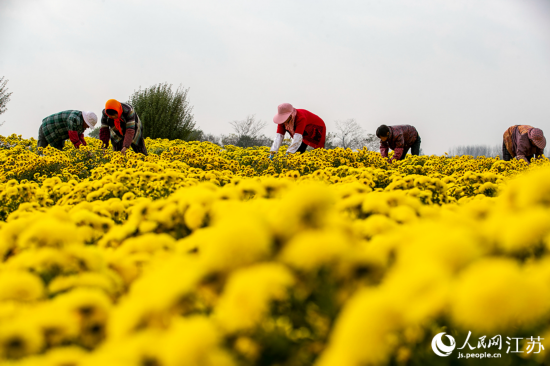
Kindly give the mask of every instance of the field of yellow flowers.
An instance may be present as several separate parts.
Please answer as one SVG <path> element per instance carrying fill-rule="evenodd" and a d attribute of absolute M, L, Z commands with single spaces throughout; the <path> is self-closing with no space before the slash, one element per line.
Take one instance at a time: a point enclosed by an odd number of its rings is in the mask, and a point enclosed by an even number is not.
<path fill-rule="evenodd" d="M 146 139 L 149 156 L 101 151 L 99 140 L 87 139 L 88 147 L 37 151 L 35 140 L 13 135 L 0 140 L 0 365 L 92 366 L 182 366 L 279 365 L 283 366 L 452 365 L 462 364 L 459 353 L 501 353 L 499 360 L 469 359 L 464 365 L 537 365 L 550 363 L 550 163 L 546 158 L 528 165 L 521 161 L 506 162 L 493 158 L 418 156 L 390 164 L 376 152 L 335 149 L 285 156 L 284 149 L 270 162 L 268 148 L 221 147 L 206 143 Z M 457 341 L 449 356 L 435 354 L 432 339 L 442 331 Z"/>

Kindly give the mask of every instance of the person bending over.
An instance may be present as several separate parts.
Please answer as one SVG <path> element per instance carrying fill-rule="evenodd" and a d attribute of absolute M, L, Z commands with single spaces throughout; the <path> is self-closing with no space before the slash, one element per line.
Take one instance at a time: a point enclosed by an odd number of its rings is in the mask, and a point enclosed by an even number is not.
<path fill-rule="evenodd" d="M 508 128 L 503 135 L 503 160 L 508 161 L 514 158 L 523 160 L 529 164 L 532 157 L 537 158 L 543 155 L 546 144 L 546 140 L 541 129 L 526 125 L 516 125 Z"/>
<path fill-rule="evenodd" d="M 290 103 L 284 103 L 278 106 L 278 113 L 274 116 L 273 121 L 278 125 L 275 139 L 271 148 L 270 160 L 277 153 L 282 143 L 285 134 L 288 132 L 293 139 L 287 150 L 287 154 L 291 154 L 297 152 L 304 153 L 308 145 L 314 148 L 324 148 L 326 136 L 326 127 L 324 121 L 316 115 L 304 109 L 295 109 Z"/>
<path fill-rule="evenodd" d="M 388 161 L 391 162 L 394 160 L 403 160 L 410 148 L 412 155 L 419 155 L 420 149 L 421 139 L 415 127 L 408 125 L 398 125 L 394 126 L 380 125 L 376 131 L 376 136 L 381 139 L 380 146 L 380 152 L 382 156 L 387 158 L 389 150 L 390 149 L 394 150 L 394 156 Z"/>
<path fill-rule="evenodd" d="M 57 149 L 62 150 L 64 146 L 65 140 L 69 139 L 77 149 L 82 145 L 86 146 L 84 135 L 84 131 L 89 127 L 93 128 L 97 122 L 97 117 L 95 113 L 89 111 L 67 110 L 49 116 L 44 118 L 38 132 L 38 141 L 37 146 L 44 148 L 50 145 Z"/>
<path fill-rule="evenodd" d="M 111 99 L 106 102 L 105 108 L 102 113 L 100 135 L 100 140 L 102 140 L 104 149 L 109 146 L 109 139 L 112 143 L 114 151 L 119 151 L 125 154 L 130 145 L 136 153 L 141 153 L 147 156 L 147 151 L 145 145 L 143 133 L 143 125 L 133 107 L 129 104 L 121 103 L 114 99 Z"/>

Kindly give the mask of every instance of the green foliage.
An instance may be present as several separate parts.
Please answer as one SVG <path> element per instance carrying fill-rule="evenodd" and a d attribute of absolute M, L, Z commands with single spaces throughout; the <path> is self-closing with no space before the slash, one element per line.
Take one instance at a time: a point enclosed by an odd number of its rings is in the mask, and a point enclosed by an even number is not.
<path fill-rule="evenodd" d="M 94 138 L 99 139 L 99 135 L 100 127 L 97 127 L 93 129 L 88 133 L 88 136 Z"/>
<path fill-rule="evenodd" d="M 189 140 L 196 138 L 197 134 L 194 128 L 195 124 L 191 106 L 188 101 L 188 90 L 180 86 L 177 90 L 173 91 L 171 85 L 166 83 L 162 84 L 154 85 L 152 87 L 135 91 L 130 97 L 129 102 L 135 109 L 144 126 L 144 137 L 157 138 Z"/>
<path fill-rule="evenodd" d="M 203 141 L 203 134 L 204 134 L 202 130 L 201 130 L 196 129 L 192 130 L 187 139 L 187 141 Z"/>
<path fill-rule="evenodd" d="M 9 100 L 12 93 L 8 93 L 8 90 L 6 86 L 8 80 L 4 80 L 4 77 L 0 77 L 0 114 L 4 113 L 7 109 L 6 106 Z"/>

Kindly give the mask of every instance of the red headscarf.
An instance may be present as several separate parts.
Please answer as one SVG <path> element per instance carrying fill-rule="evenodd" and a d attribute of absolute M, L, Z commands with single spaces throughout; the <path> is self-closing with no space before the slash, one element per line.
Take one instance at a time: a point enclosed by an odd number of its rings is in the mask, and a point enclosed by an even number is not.
<path fill-rule="evenodd" d="M 114 123 L 116 128 L 119 130 L 120 134 L 122 134 L 122 131 L 120 125 L 121 118 L 123 110 L 122 107 L 121 103 L 114 99 L 111 99 L 106 102 L 105 108 L 106 110 L 111 109 L 117 111 L 118 115 L 116 119 L 114 119 Z"/>

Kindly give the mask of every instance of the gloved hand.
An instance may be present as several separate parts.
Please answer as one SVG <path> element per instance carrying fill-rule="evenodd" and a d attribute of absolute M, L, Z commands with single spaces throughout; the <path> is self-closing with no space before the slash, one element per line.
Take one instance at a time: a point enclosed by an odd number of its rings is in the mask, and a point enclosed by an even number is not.
<path fill-rule="evenodd" d="M 273 156 L 275 155 L 270 154 L 269 157 L 270 160 L 273 160 Z"/>

